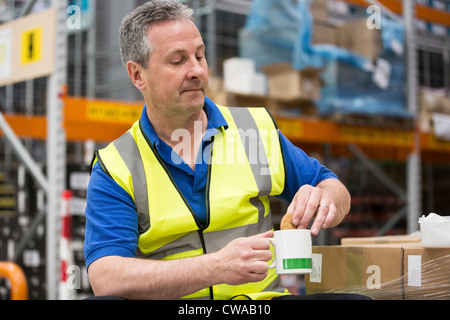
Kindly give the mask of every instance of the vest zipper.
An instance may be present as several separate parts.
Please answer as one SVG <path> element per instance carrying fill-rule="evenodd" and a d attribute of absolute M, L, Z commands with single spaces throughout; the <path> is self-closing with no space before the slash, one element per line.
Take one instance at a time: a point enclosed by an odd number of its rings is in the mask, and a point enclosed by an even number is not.
<path fill-rule="evenodd" d="M 172 176 L 170 172 L 161 158 L 159 154 L 155 149 L 151 142 L 146 135 L 141 125 L 141 122 L 139 122 L 139 126 L 142 134 L 147 142 L 147 143 L 157 159 L 160 164 L 165 171 L 174 186 L 189 210 L 198 228 L 198 232 L 200 240 L 204 254 L 207 254 L 206 244 L 204 239 L 203 232 L 209 225 L 210 218 L 209 197 L 209 187 L 211 166 L 211 162 L 209 160 L 208 167 L 208 173 L 206 191 L 205 189 L 206 197 L 206 208 L 207 218 L 205 226 L 201 225 L 194 211 L 177 185 Z M 214 301 L 213 286 L 209 287 L 210 295 L 210 299 Z M 212 148 L 214 137 L 212 137 L 211 144 L 211 148 Z M 208 159 L 211 160 L 211 152 Z"/>
<path fill-rule="evenodd" d="M 208 164 L 207 179 L 205 191 L 205 195 L 206 215 L 206 221 L 205 226 L 203 230 L 207 229 L 209 227 L 210 223 L 210 184 L 211 180 L 212 160 L 212 155 L 214 143 L 214 136 L 211 136 L 211 141 L 208 147 L 210 148 L 209 153 Z"/>
<path fill-rule="evenodd" d="M 214 136 L 211 136 L 211 141 L 208 147 L 210 148 L 209 153 L 208 164 L 207 179 L 205 191 L 205 195 L 206 215 L 206 221 L 204 229 L 200 231 L 201 235 L 202 245 L 204 249 L 205 255 L 206 253 L 206 246 L 204 242 L 203 231 L 204 230 L 209 227 L 210 221 L 210 183 L 211 179 L 212 159 L 212 155 L 214 143 Z M 209 286 L 210 294 L 210 299 L 214 301 L 214 297 L 213 286 Z"/>

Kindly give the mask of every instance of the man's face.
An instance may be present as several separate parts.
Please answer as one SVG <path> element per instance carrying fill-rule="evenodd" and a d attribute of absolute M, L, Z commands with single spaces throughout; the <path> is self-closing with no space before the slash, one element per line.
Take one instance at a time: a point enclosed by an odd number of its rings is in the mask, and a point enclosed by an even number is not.
<path fill-rule="evenodd" d="M 166 115 L 192 114 L 202 108 L 208 85 L 208 69 L 205 57 L 205 47 L 201 36 L 196 26 L 190 21 L 185 20 L 181 21 L 169 21 L 151 27 L 148 31 L 148 36 L 153 49 L 149 59 L 148 69 L 143 69 L 141 74 L 145 87 L 143 93 L 149 108 L 155 108 Z"/>

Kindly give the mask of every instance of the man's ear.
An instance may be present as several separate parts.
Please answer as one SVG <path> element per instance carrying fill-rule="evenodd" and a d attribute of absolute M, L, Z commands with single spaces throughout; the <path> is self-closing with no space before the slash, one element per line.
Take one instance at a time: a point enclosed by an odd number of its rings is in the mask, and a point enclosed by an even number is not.
<path fill-rule="evenodd" d="M 127 70 L 130 78 L 133 84 L 137 89 L 141 91 L 145 90 L 145 83 L 141 75 L 141 73 L 143 69 L 144 68 L 137 63 L 133 61 L 129 61 L 127 64 Z"/>

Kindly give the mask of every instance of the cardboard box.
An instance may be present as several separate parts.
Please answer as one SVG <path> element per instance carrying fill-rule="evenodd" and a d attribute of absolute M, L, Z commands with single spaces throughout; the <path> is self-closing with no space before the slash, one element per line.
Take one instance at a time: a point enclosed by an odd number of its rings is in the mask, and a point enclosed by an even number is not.
<path fill-rule="evenodd" d="M 338 46 L 349 50 L 367 57 L 373 60 L 378 57 L 382 49 L 381 34 L 380 29 L 369 29 L 367 26 L 367 19 L 358 19 L 356 20 L 350 21 L 338 27 L 337 34 L 337 44 Z"/>
<path fill-rule="evenodd" d="M 313 15 L 314 20 L 323 21 L 324 21 L 328 20 L 328 1 L 326 0 L 313 0 L 311 4 L 310 5 L 310 10 L 312 17 Z"/>
<path fill-rule="evenodd" d="M 311 274 L 305 276 L 305 286 L 307 294 L 327 292 L 351 292 L 366 295 L 375 299 L 387 300 L 438 299 L 450 299 L 450 248 L 426 248 L 414 242 L 408 243 L 380 244 L 345 246 L 313 246 L 313 270 Z"/>
<path fill-rule="evenodd" d="M 420 101 L 419 122 L 420 128 L 423 132 L 432 133 L 436 134 L 436 135 L 445 139 L 448 139 L 448 133 L 449 132 L 445 133 L 448 126 L 446 123 L 442 126 L 438 123 L 438 128 L 436 128 L 436 124 L 433 118 L 436 117 L 438 118 L 438 122 L 441 120 L 440 116 L 434 114 L 444 114 L 443 121 L 446 115 L 450 115 L 450 97 L 447 97 L 445 90 L 437 89 L 431 89 L 425 88 L 421 90 L 420 97 Z M 441 129 L 444 129 L 444 135 L 441 134 Z"/>
<path fill-rule="evenodd" d="M 423 88 L 420 93 L 420 110 L 427 112 L 435 112 L 450 113 L 450 98 L 445 96 L 445 91 L 437 89 L 437 90 L 433 89 L 429 89 Z"/>
<path fill-rule="evenodd" d="M 404 299 L 409 300 L 421 300 L 430 299 L 432 300 L 441 299 L 450 300 L 450 247 L 442 248 L 425 248 L 421 246 L 403 247 L 404 262 L 403 263 L 405 272 L 404 279 Z"/>
<path fill-rule="evenodd" d="M 288 63 L 276 63 L 278 64 L 273 64 L 262 67 L 262 71 L 268 76 L 269 92 L 269 97 L 282 100 L 294 100 L 298 99 L 311 100 L 315 100 L 320 98 L 321 77 L 320 79 L 321 69 L 313 68 L 306 68 L 300 71 L 296 70 Z"/>
<path fill-rule="evenodd" d="M 419 122 L 420 130 L 423 132 L 428 133 L 432 133 L 434 128 L 433 123 L 433 113 L 429 112 L 425 110 L 421 109 L 419 112 Z"/>
<path fill-rule="evenodd" d="M 315 246 L 313 249 L 313 270 L 311 274 L 305 276 L 305 282 L 306 294 L 329 292 L 353 292 L 367 295 L 373 297 L 374 291 L 383 289 L 383 284 L 390 283 L 402 277 L 402 248 L 398 246 L 390 247 L 384 246 L 376 247 L 354 246 Z M 393 292 L 390 290 L 391 299 L 401 296 L 401 286 Z"/>
<path fill-rule="evenodd" d="M 313 28 L 313 32 L 312 43 L 315 44 L 325 44 L 338 45 L 338 28 L 334 25 L 324 22 L 314 22 Z"/>

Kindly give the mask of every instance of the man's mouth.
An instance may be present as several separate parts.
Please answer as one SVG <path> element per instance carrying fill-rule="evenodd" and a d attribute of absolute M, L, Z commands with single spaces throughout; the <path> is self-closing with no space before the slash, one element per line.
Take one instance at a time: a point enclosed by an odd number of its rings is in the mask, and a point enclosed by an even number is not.
<path fill-rule="evenodd" d="M 204 90 L 201 88 L 188 88 L 190 89 L 186 89 L 182 90 L 182 93 L 189 92 L 199 92 Z"/>

